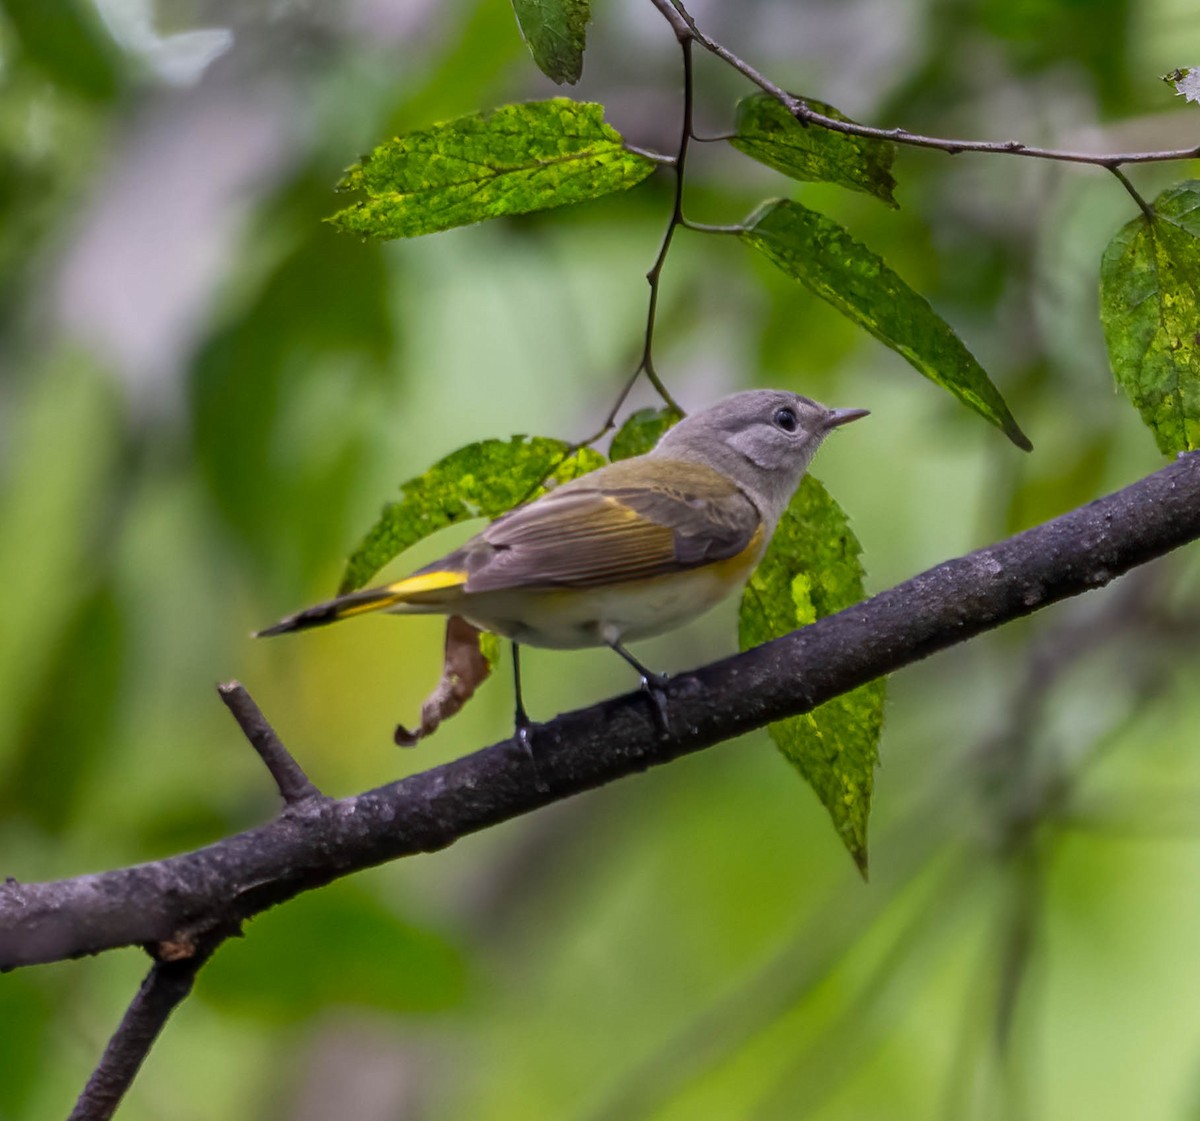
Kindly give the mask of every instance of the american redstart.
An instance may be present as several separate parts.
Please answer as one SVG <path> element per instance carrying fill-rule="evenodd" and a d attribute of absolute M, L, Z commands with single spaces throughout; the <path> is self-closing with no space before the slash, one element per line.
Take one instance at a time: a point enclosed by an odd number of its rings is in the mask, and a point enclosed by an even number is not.
<path fill-rule="evenodd" d="M 764 554 L 777 523 L 821 442 L 832 429 L 867 415 L 867 409 L 830 409 L 804 396 L 785 391 L 753 390 L 735 394 L 676 423 L 649 453 L 599 468 L 499 517 L 460 548 L 395 583 L 350 593 L 294 614 L 258 633 L 261 637 L 299 630 L 374 611 L 460 615 L 477 627 L 508 637 L 513 643 L 517 733 L 526 740 L 530 723 L 521 700 L 518 644 L 563 649 L 608 645 L 638 671 L 664 725 L 663 678 L 647 669 L 624 648 L 625 642 L 661 634 L 699 616 L 741 585 Z"/>

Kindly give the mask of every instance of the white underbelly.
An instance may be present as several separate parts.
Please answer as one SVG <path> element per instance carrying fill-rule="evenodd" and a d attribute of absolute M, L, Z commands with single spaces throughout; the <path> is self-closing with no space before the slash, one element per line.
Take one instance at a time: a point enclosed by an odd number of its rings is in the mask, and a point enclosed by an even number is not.
<path fill-rule="evenodd" d="M 633 641 L 667 632 L 705 613 L 734 589 L 727 572 L 720 571 L 720 566 L 708 566 L 675 575 L 603 588 L 540 590 L 519 589 L 465 596 L 459 605 L 460 612 L 473 624 L 524 644 L 559 649 L 570 649 Z"/>

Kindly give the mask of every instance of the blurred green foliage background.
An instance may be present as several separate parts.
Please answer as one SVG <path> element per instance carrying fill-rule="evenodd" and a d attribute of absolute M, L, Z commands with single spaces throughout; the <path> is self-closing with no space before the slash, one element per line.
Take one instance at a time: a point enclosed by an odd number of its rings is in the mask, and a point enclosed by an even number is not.
<path fill-rule="evenodd" d="M 667 176 L 597 204 L 384 246 L 361 244 L 323 225 L 341 169 L 386 135 L 507 101 L 557 92 L 526 56 L 507 0 L 1 0 L 0 22 L 0 872 L 33 881 L 153 859 L 261 822 L 275 811 L 273 787 L 213 693 L 215 681 L 240 677 L 323 791 L 345 795 L 456 756 L 510 732 L 506 670 L 458 717 L 412 754 L 390 744 L 438 676 L 439 623 L 375 618 L 288 641 L 252 643 L 248 632 L 334 589 L 345 557 L 401 481 L 467 441 L 522 431 L 577 439 L 600 421 L 640 349 L 648 268 L 670 206 Z M 120 1114 L 129 1121 L 450 1119 L 1011 1118 L 1171 1119 L 1200 1117 L 1200 789 L 1197 565 L 1193 550 L 899 675 L 893 681 L 873 827 L 872 882 L 863 886 L 817 803 L 761 734 L 302 898 L 259 919 L 220 952 L 165 1032 Z M 1112 386 L 1097 318 L 1097 264 L 1108 237 L 1135 213 L 1129 196 L 1104 171 L 1001 157 L 901 152 L 897 213 L 868 198 L 788 182 L 721 145 L 697 145 L 688 199 L 695 220 L 735 222 L 768 195 L 795 193 L 845 223 L 950 318 L 1000 386 L 1037 449 L 1029 456 L 738 244 L 680 234 L 665 273 L 657 366 L 679 400 L 694 408 L 735 387 L 779 384 L 874 415 L 823 450 L 816 472 L 852 516 L 873 590 L 1098 496 L 1160 466 L 1152 437 Z M 825 99 L 857 119 L 929 132 L 1116 151 L 1186 145 L 1200 120 L 1157 76 L 1200 57 L 1200 24 L 1185 0 L 805 0 L 694 4 L 705 28 L 787 87 Z M 64 1117 L 148 964 L 133 950 L 0 976 L 0 1119 Z M 632 143 L 670 152 L 678 125 L 680 74 L 674 37 L 646 2 L 598 4 L 578 97 L 599 100 Z M 634 684 L 608 652 L 529 652 L 526 700 L 543 718 Z M 653 665 L 677 670 L 733 651 L 733 604 L 694 627 L 643 648 Z M 742 84 L 712 59 L 697 60 L 701 131 L 727 130 Z M 1196 171 L 1176 164 L 1131 172 L 1146 196 Z M 413 552 L 414 566 L 450 544 L 449 535 Z"/>

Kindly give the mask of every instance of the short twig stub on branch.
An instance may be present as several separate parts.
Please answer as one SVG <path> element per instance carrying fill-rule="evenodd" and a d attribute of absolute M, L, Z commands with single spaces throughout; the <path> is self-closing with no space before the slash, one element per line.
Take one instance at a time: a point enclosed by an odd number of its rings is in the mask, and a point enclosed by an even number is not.
<path fill-rule="evenodd" d="M 286 805 L 290 806 L 309 799 L 322 797 L 321 793 L 309 779 L 299 764 L 282 743 L 251 696 L 239 682 L 231 681 L 218 686 L 219 695 L 270 772 Z"/>

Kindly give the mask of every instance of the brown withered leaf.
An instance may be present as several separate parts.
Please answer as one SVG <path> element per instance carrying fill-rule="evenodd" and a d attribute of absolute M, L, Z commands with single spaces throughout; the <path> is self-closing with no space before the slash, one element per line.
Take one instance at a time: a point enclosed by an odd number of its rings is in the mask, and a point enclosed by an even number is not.
<path fill-rule="evenodd" d="M 422 705 L 420 726 L 413 732 L 398 724 L 395 732 L 395 743 L 403 747 L 411 747 L 430 734 L 445 720 L 457 713 L 474 694 L 479 685 L 490 675 L 492 664 L 482 648 L 483 632 L 458 616 L 450 616 L 447 622 L 443 669 L 441 679 L 435 689 Z"/>

